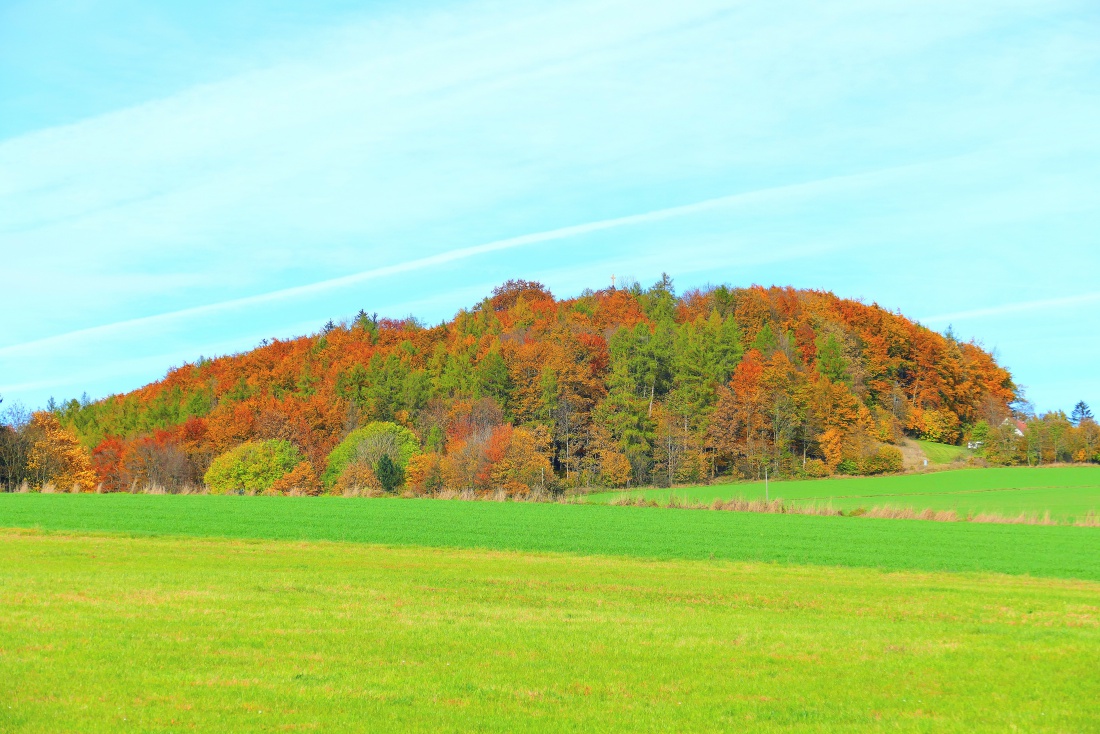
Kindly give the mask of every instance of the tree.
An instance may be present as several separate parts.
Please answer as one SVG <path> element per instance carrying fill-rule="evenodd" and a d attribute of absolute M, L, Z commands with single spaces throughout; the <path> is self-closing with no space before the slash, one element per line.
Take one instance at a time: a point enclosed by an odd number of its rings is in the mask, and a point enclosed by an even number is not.
<path fill-rule="evenodd" d="M 1070 421 L 1074 427 L 1079 427 L 1083 421 L 1090 420 L 1095 420 L 1089 406 L 1083 401 L 1079 401 L 1074 407 L 1070 417 Z"/>
<path fill-rule="evenodd" d="M 406 485 L 416 493 L 430 494 L 435 493 L 443 488 L 442 457 L 437 453 L 429 451 L 411 457 L 405 469 L 405 477 Z"/>
<path fill-rule="evenodd" d="M 548 456 L 550 452 L 549 437 L 544 430 L 506 427 L 495 433 L 494 438 L 498 435 L 505 439 L 495 453 L 489 457 L 492 462 L 490 470 L 490 479 L 493 486 L 504 491 L 510 495 L 526 495 L 533 489 L 544 490 L 549 480 L 553 475 L 553 469 Z"/>
<path fill-rule="evenodd" d="M 0 481 L 9 488 L 13 488 L 28 479 L 27 466 L 27 459 L 30 448 L 31 438 L 27 430 L 32 417 L 20 403 L 13 403 L 0 416 Z"/>
<path fill-rule="evenodd" d="M 248 441 L 247 442 L 217 457 L 206 472 L 204 479 L 213 494 L 223 494 L 240 491 L 258 493 L 268 491 L 275 482 L 293 470 L 302 460 L 301 454 L 296 447 L 284 440 Z"/>
<path fill-rule="evenodd" d="M 718 456 L 728 461 L 742 461 L 747 474 L 755 476 L 761 472 L 768 453 L 772 429 L 772 424 L 765 387 L 762 383 L 764 368 L 761 353 L 754 349 L 748 351 L 735 370 L 727 388 L 721 391 L 708 434 L 708 445 L 715 450 Z"/>
<path fill-rule="evenodd" d="M 50 483 L 62 491 L 77 490 L 87 492 L 93 491 L 98 483 L 88 454 L 71 431 L 61 426 L 55 414 L 45 411 L 34 413 L 27 427 L 31 442 L 27 458 L 27 469 L 35 486 L 42 487 Z"/>
<path fill-rule="evenodd" d="M 403 471 L 409 459 L 420 452 L 420 446 L 415 434 L 407 428 L 391 422 L 372 422 L 366 426 L 352 431 L 328 454 L 326 469 L 322 475 L 322 480 L 326 487 L 332 487 L 346 467 L 355 462 L 365 463 L 375 469 L 382 456 L 388 456 L 391 462 Z"/>
<path fill-rule="evenodd" d="M 833 382 L 851 384 L 852 380 L 849 371 L 849 362 L 845 355 L 845 349 L 842 341 L 832 334 L 817 338 L 816 345 L 817 371 Z"/>
<path fill-rule="evenodd" d="M 627 457 L 618 451 L 609 450 L 601 453 L 599 469 L 599 480 L 602 485 L 612 487 L 622 487 L 629 484 L 632 473 L 631 465 Z"/>
<path fill-rule="evenodd" d="M 391 493 L 404 482 L 404 471 L 390 457 L 389 453 L 383 453 L 379 459 L 375 468 L 375 474 L 384 491 Z"/>

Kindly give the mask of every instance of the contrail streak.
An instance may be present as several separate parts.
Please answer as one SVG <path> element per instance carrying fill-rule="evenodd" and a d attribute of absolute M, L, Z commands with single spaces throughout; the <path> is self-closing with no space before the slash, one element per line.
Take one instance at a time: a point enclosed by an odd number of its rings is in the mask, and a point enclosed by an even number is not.
<path fill-rule="evenodd" d="M 1091 304 L 1100 301 L 1100 292 L 1059 298 L 1012 303 L 987 308 L 970 310 L 938 315 L 924 318 L 920 321 L 933 322 L 973 319 L 1035 310 Z"/>
<path fill-rule="evenodd" d="M 117 331 L 135 327 L 162 324 L 166 322 L 310 295 L 367 281 L 404 274 L 492 253 L 575 237 L 598 232 L 681 217 L 784 194 L 811 192 L 816 189 L 867 182 L 898 171 L 921 168 L 937 161 L 891 167 L 872 171 L 738 193 L 687 204 L 517 236 L 449 251 L 322 281 L 165 313 L 115 322 L 0 348 L 0 357 L 17 355 L 33 348 L 59 344 L 75 338 L 102 336 Z"/>

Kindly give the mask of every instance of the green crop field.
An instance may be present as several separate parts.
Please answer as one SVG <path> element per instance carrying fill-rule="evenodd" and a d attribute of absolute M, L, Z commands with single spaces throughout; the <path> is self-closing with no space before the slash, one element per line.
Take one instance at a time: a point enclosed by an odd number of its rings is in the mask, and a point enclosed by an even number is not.
<path fill-rule="evenodd" d="M 930 463 L 936 465 L 949 464 L 955 461 L 964 460 L 972 453 L 967 448 L 923 440 L 917 440 L 916 442 Z"/>
<path fill-rule="evenodd" d="M 955 510 L 962 514 L 994 513 L 1009 516 L 1027 515 L 1040 516 L 1049 511 L 1052 519 L 1071 523 L 1091 512 L 1100 512 L 1100 466 L 1074 466 L 1068 467 L 967 469 L 891 476 L 840 478 L 803 481 L 779 481 L 769 483 L 770 496 L 800 503 L 826 505 L 839 509 L 882 506 L 918 509 Z M 708 503 L 717 498 L 726 499 L 737 497 L 756 499 L 765 497 L 764 482 L 740 483 L 658 490 L 636 490 L 632 492 L 607 492 L 588 496 L 588 502 L 603 503 L 625 496 L 641 496 L 663 503 L 673 494 L 687 501 Z"/>
<path fill-rule="evenodd" d="M 382 544 L 631 556 L 660 559 L 715 559 L 921 570 L 983 571 L 1100 580 L 1100 534 L 1095 527 L 990 525 L 796 515 L 779 515 L 578 504 L 467 502 L 455 500 L 213 496 L 0 494 L 0 526 L 63 531 L 95 531 L 290 540 L 327 540 Z"/>
<path fill-rule="evenodd" d="M 193 496 L 0 494 L 0 580 L 0 732 L 226 731 L 844 731 L 1095 731 L 1100 682 L 1093 669 L 1100 650 L 1100 529 L 1064 526 L 991 525 L 605 506 L 386 499 Z"/>
<path fill-rule="evenodd" d="M 8 530 L 0 533 L 0 730 L 7 732 L 223 731 L 839 731 L 1095 731 L 1100 685 L 1094 666 L 1100 647 L 1100 583 L 1003 575 L 905 572 L 714 561 L 670 561 L 450 549 L 397 548 L 345 543 L 71 535 Z"/>

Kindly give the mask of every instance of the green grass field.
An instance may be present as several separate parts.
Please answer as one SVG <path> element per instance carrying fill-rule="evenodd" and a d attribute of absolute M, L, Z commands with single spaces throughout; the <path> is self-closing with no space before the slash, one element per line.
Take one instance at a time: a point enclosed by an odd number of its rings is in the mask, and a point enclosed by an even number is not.
<path fill-rule="evenodd" d="M 161 534 L 283 540 L 323 540 L 407 546 L 473 548 L 638 557 L 660 559 L 758 561 L 924 571 L 979 571 L 1100 580 L 1100 534 L 1096 528 L 993 525 L 797 515 L 778 515 L 579 504 L 468 502 L 458 500 L 259 497 L 220 496 L 0 494 L 0 526 L 65 531 L 117 532 L 142 535 Z"/>
<path fill-rule="evenodd" d="M 1053 519 L 1071 523 L 1091 511 L 1100 513 L 1100 466 L 1074 466 L 1070 467 L 967 469 L 891 476 L 839 478 L 804 481 L 779 481 L 770 483 L 770 496 L 800 503 L 827 505 L 840 509 L 881 506 L 918 509 L 955 510 L 962 514 L 995 513 L 1007 516 L 1025 514 L 1039 516 L 1048 511 Z M 716 498 L 763 498 L 766 490 L 762 482 L 741 483 L 658 490 L 637 490 L 629 493 L 611 492 L 589 495 L 588 502 L 603 503 L 624 496 L 642 496 L 665 504 L 672 494 L 689 501 L 709 503 Z"/>
<path fill-rule="evenodd" d="M 1100 650 L 1100 529 L 1079 527 L 991 525 L 605 506 L 384 499 L 116 495 L 0 494 L 0 571 L 0 732 L 551 731 L 1096 731 L 1100 680 L 1094 669 Z"/>
<path fill-rule="evenodd" d="M 449 549 L 395 548 L 345 543 L 68 535 L 6 530 L 0 535 L 0 730 L 7 732 L 228 731 L 892 731 L 1095 731 L 1100 685 L 1094 666 L 1100 647 L 1100 583 L 980 574 L 903 572 L 714 561 L 667 561 Z"/>
<path fill-rule="evenodd" d="M 915 440 L 921 450 L 927 458 L 930 464 L 937 465 L 949 464 L 956 461 L 964 460 L 972 454 L 966 447 L 950 445 L 923 440 Z"/>

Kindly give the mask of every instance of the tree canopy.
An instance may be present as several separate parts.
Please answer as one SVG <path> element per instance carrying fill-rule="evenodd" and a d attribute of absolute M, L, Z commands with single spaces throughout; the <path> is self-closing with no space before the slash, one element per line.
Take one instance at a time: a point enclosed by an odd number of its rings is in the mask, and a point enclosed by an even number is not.
<path fill-rule="evenodd" d="M 351 486 L 374 484 L 383 454 L 404 473 L 406 487 L 485 491 L 509 486 L 513 492 L 596 484 L 620 486 L 704 481 L 717 476 L 755 477 L 764 469 L 791 475 L 877 470 L 895 465 L 888 448 L 906 435 L 959 444 L 980 424 L 997 427 L 1012 413 L 1017 394 L 1011 375 L 983 348 L 935 332 L 883 308 L 814 290 L 722 286 L 678 294 L 667 275 L 647 289 L 635 283 L 560 300 L 536 281 L 508 281 L 480 303 L 436 327 L 366 314 L 297 339 L 271 340 L 246 353 L 200 361 L 170 371 L 164 379 L 127 394 L 92 402 L 74 400 L 54 406 L 58 422 L 91 452 L 100 481 L 112 489 L 157 474 L 179 483 L 199 481 L 216 457 L 248 442 L 279 440 L 296 448 L 332 489 L 347 466 L 357 466 Z"/>

